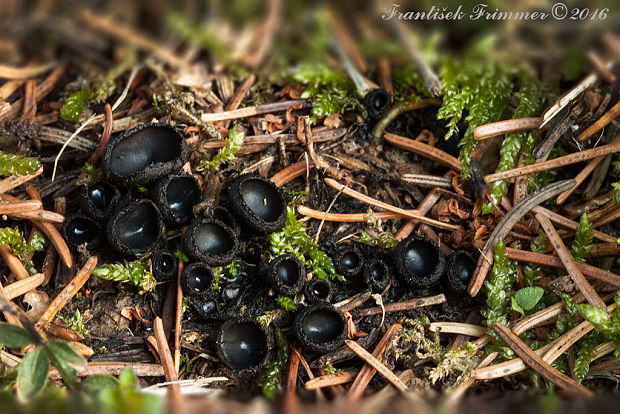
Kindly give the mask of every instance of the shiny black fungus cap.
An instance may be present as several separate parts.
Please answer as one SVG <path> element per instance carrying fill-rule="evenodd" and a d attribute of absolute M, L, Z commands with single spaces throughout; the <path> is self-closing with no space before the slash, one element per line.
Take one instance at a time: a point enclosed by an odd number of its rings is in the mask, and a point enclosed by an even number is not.
<path fill-rule="evenodd" d="M 295 336 L 304 350 L 318 354 L 325 354 L 334 351 L 342 346 L 348 334 L 348 327 L 347 322 L 342 312 L 329 303 L 322 302 L 310 305 L 299 311 L 295 318 L 293 325 L 293 329 Z"/>
<path fill-rule="evenodd" d="M 159 250 L 154 253 L 151 259 L 153 275 L 158 282 L 169 282 L 177 279 L 178 259 L 174 254 L 166 250 Z"/>
<path fill-rule="evenodd" d="M 390 281 L 390 271 L 387 264 L 383 259 L 375 258 L 365 262 L 363 270 L 363 277 L 366 284 L 371 291 L 375 293 L 382 293 L 387 287 Z"/>
<path fill-rule="evenodd" d="M 186 296 L 204 297 L 210 293 L 214 282 L 214 274 L 210 266 L 203 262 L 195 262 L 185 267 L 181 276 L 181 285 L 183 292 Z"/>
<path fill-rule="evenodd" d="M 457 250 L 448 255 L 445 275 L 446 281 L 446 287 L 453 293 L 457 295 L 465 295 L 470 281 L 476 266 L 476 262 L 468 251 L 461 250 Z"/>
<path fill-rule="evenodd" d="M 269 180 L 259 176 L 253 175 L 242 175 L 232 182 L 228 193 L 229 199 L 228 203 L 231 211 L 237 220 L 241 227 L 257 234 L 266 234 L 278 231 L 284 226 L 286 218 L 286 200 L 282 191 Z"/>
<path fill-rule="evenodd" d="M 354 277 L 359 275 L 363 269 L 364 261 L 363 255 L 359 247 L 351 242 L 338 247 L 335 252 L 333 259 L 334 265 L 337 272 L 344 276 L 347 281 L 352 281 Z"/>
<path fill-rule="evenodd" d="M 133 186 L 151 183 L 167 175 L 180 170 L 188 159 L 188 146 L 183 136 L 174 128 L 168 125 L 159 123 L 146 123 L 136 127 L 111 140 L 104 153 L 102 164 L 105 175 L 118 185 Z"/>
<path fill-rule="evenodd" d="M 270 361 L 273 353 L 274 343 L 273 333 L 254 319 L 238 318 L 229 320 L 222 325 L 218 332 L 215 346 L 217 355 L 221 362 L 231 370 L 231 375 L 235 377 L 252 377 L 261 373 Z"/>
<path fill-rule="evenodd" d="M 389 92 L 384 89 L 378 88 L 370 90 L 365 96 L 364 99 L 364 105 L 371 119 L 378 119 L 384 116 L 388 111 L 392 105 L 392 98 Z"/>
<path fill-rule="evenodd" d="M 267 272 L 267 277 L 270 284 L 280 295 L 293 296 L 300 292 L 304 285 L 306 277 L 306 271 L 304 265 L 295 255 L 289 254 L 284 254 L 273 259 L 269 264 Z"/>
<path fill-rule="evenodd" d="M 155 204 L 151 201 L 147 199 L 138 199 L 126 205 L 114 213 L 107 222 L 106 231 L 108 243 L 122 253 L 127 254 L 142 254 L 155 249 L 162 239 L 164 230 L 164 224 L 161 214 Z"/>
<path fill-rule="evenodd" d="M 83 186 L 80 191 L 79 202 L 81 207 L 84 212 L 94 219 L 101 221 L 107 219 L 115 210 L 120 200 L 120 192 L 118 188 L 109 182 L 101 181 L 93 181 Z"/>
<path fill-rule="evenodd" d="M 410 236 L 399 243 L 392 252 L 395 271 L 401 280 L 413 288 L 424 288 L 433 286 L 437 284 L 444 271 L 445 265 L 445 258 L 443 254 L 435 243 L 428 239 L 416 236 Z"/>
<path fill-rule="evenodd" d="M 192 176 L 188 174 L 171 174 L 158 181 L 152 192 L 152 198 L 160 210 L 165 221 L 168 225 L 179 226 L 188 223 L 193 217 L 193 207 L 201 201 L 201 189 L 196 179 Z"/>
<path fill-rule="evenodd" d="M 239 247 L 239 242 L 237 234 L 229 227 L 221 221 L 214 218 L 205 218 L 205 219 L 193 222 L 186 231 L 183 240 L 183 251 L 191 258 L 195 260 L 203 261 L 212 266 L 221 266 L 230 263 L 236 255 Z"/>
<path fill-rule="evenodd" d="M 100 246 L 103 242 L 103 234 L 102 225 L 90 217 L 82 214 L 77 214 L 75 215 L 66 217 L 62 229 L 63 236 L 68 245 L 74 249 L 76 249 L 81 245 L 86 244 L 87 250 L 92 250 Z"/>
<path fill-rule="evenodd" d="M 304 297 L 306 302 L 310 304 L 314 303 L 325 302 L 329 302 L 331 295 L 331 287 L 328 281 L 324 279 L 314 277 L 308 281 L 304 287 Z"/>

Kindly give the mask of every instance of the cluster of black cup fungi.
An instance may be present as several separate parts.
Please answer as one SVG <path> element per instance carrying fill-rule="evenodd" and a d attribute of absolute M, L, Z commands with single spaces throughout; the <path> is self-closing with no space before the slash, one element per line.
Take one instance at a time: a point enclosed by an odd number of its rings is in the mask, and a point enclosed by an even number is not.
<path fill-rule="evenodd" d="M 294 337 L 307 353 L 324 354 L 341 347 L 348 334 L 348 325 L 343 313 L 332 304 L 335 287 L 327 280 L 308 277 L 302 260 L 290 253 L 269 259 L 264 247 L 267 234 L 281 230 L 286 223 L 287 201 L 282 191 L 269 180 L 253 175 L 240 175 L 226 184 L 218 206 L 203 208 L 200 186 L 193 176 L 179 172 L 188 159 L 188 149 L 184 138 L 176 129 L 163 124 L 152 123 L 139 126 L 113 139 L 107 147 L 102 162 L 105 180 L 87 183 L 81 191 L 80 202 L 82 212 L 66 219 L 63 230 L 66 240 L 74 247 L 83 246 L 92 251 L 107 244 L 126 258 L 150 254 L 154 278 L 159 282 L 175 281 L 178 262 L 171 245 L 180 250 L 191 260 L 184 268 L 181 279 L 184 295 L 188 297 L 193 314 L 198 318 L 220 324 L 214 347 L 221 361 L 233 372 L 239 375 L 259 373 L 274 355 L 274 333 L 257 321 L 257 316 L 277 306 L 273 298 L 278 295 L 297 299 L 297 310 L 290 322 Z M 390 290 L 411 291 L 436 287 L 443 276 L 453 293 L 463 294 L 476 262 L 466 251 L 456 251 L 446 259 L 433 241 L 413 235 L 399 243 L 392 252 L 373 254 L 366 245 L 350 243 L 328 249 L 337 271 L 345 277 L 344 290 L 360 287 L 384 295 Z M 234 274 L 226 273 L 217 278 L 213 268 L 229 265 L 234 260 L 239 262 Z M 182 239 L 171 243 L 166 236 L 186 226 Z M 138 186 L 149 189 L 146 193 L 136 190 Z"/>

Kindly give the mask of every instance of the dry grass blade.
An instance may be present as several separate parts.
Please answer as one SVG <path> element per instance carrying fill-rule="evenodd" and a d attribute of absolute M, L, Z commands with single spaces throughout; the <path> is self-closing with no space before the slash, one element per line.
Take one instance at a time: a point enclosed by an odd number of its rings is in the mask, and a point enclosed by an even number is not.
<path fill-rule="evenodd" d="M 541 214 L 536 214 L 536 219 L 538 220 L 542 227 L 571 278 L 579 290 L 590 304 L 598 307 L 605 310 L 605 304 L 590 284 L 589 284 L 580 270 L 576 265 L 569 252 L 550 221 L 547 217 Z"/>
<path fill-rule="evenodd" d="M 594 395 L 592 391 L 574 380 L 558 371 L 547 363 L 524 343 L 518 336 L 511 332 L 509 328 L 496 322 L 493 327 L 498 334 L 506 343 L 523 361 L 526 364 L 537 372 L 543 377 L 553 383 L 560 388 L 572 394 L 587 397 L 591 397 Z"/>
<path fill-rule="evenodd" d="M 620 99 L 611 109 L 589 127 L 579 134 L 576 141 L 581 142 L 586 140 L 592 136 L 611 123 L 620 113 Z"/>
<path fill-rule="evenodd" d="M 418 213 L 412 213 L 408 211 L 385 203 L 360 193 L 330 178 L 324 178 L 325 182 L 331 187 L 343 193 L 363 202 L 395 213 L 402 214 L 404 217 L 413 218 L 420 222 L 444 229 L 453 230 L 457 230 L 461 228 L 459 226 L 434 220 L 426 217 Z"/>
<path fill-rule="evenodd" d="M 458 159 L 443 151 L 427 144 L 391 133 L 385 133 L 383 137 L 386 141 L 400 148 L 410 151 L 444 165 L 458 172 L 461 172 L 461 164 Z"/>
<path fill-rule="evenodd" d="M 297 208 L 299 213 L 305 216 L 321 220 L 339 222 L 362 222 L 366 221 L 367 213 L 328 213 L 321 211 L 319 211 L 302 205 Z M 401 214 L 390 212 L 375 212 L 374 215 L 378 218 L 382 220 L 407 218 L 407 216 Z M 406 210 L 414 214 L 418 214 L 418 210 Z"/>
<path fill-rule="evenodd" d="M 487 329 L 484 327 L 465 323 L 453 322 L 434 322 L 430 324 L 429 329 L 431 332 L 446 333 L 458 334 L 477 337 L 481 337 L 487 333 Z"/>
<path fill-rule="evenodd" d="M 409 392 L 408 386 L 401 381 L 395 374 L 362 347 L 355 342 L 350 340 L 345 340 L 345 344 L 355 353 L 380 374 L 383 376 L 402 392 L 405 393 Z"/>
<path fill-rule="evenodd" d="M 205 113 L 201 115 L 201 120 L 204 122 L 210 122 L 243 118 L 277 112 L 281 112 L 286 111 L 290 108 L 297 107 L 300 109 L 307 107 L 309 105 L 307 101 L 303 100 L 290 100 L 292 101 L 278 102 L 265 104 L 242 108 L 234 110 L 216 113 Z"/>
<path fill-rule="evenodd" d="M 30 201 L 10 202 L 4 203 L 0 203 L 0 214 L 5 215 L 10 215 L 14 213 L 25 212 L 37 210 L 41 209 L 41 201 L 32 200 Z"/>
<path fill-rule="evenodd" d="M 50 70 L 55 66 L 56 66 L 56 62 L 47 62 L 49 63 L 31 65 L 19 68 L 20 67 L 14 67 L 2 64 L 0 64 L 0 79 L 25 79 L 34 78 L 43 74 Z"/>
<path fill-rule="evenodd" d="M 43 314 L 35 324 L 35 328 L 40 332 L 46 324 L 48 324 L 66 304 L 81 288 L 86 282 L 97 265 L 97 257 L 91 257 L 73 279 L 56 297 L 50 304 Z"/>
<path fill-rule="evenodd" d="M 540 128 L 543 120 L 539 117 L 534 117 L 530 118 L 524 118 L 505 120 L 478 126 L 473 130 L 474 138 L 477 140 L 483 140 L 507 133 L 514 132 L 532 130 Z"/>

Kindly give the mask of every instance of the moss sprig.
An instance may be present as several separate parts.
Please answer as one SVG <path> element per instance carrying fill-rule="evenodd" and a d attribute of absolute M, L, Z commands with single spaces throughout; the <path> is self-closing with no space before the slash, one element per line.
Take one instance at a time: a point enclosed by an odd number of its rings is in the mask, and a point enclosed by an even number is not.
<path fill-rule="evenodd" d="M 15 154 L 6 153 L 0 150 L 0 176 L 7 176 L 16 175 L 18 176 L 32 174 L 41 168 L 41 164 L 37 158 L 31 157 L 22 157 Z"/>
<path fill-rule="evenodd" d="M 270 252 L 273 257 L 288 253 L 293 254 L 299 258 L 307 269 L 311 271 L 317 277 L 328 280 L 335 280 L 344 281 L 344 277 L 336 272 L 333 262 L 330 257 L 317 246 L 307 233 L 306 229 L 296 217 L 294 209 L 289 206 L 287 210 L 287 217 L 285 225 L 281 231 L 272 233 L 267 236 L 270 244 Z"/>
<path fill-rule="evenodd" d="M 542 276 L 542 266 L 540 265 L 528 262 L 524 264 L 522 268 L 524 277 L 523 280 L 526 287 L 534 286 L 538 286 L 538 282 Z M 538 235 L 532 241 L 530 245 L 530 251 L 538 253 L 545 253 L 547 250 L 547 239 L 546 235 L 542 229 L 539 229 Z"/>
<path fill-rule="evenodd" d="M 574 260 L 580 262 L 585 262 L 585 258 L 591 251 L 593 247 L 593 227 L 591 223 L 589 223 L 587 213 L 583 213 L 577 226 L 576 231 L 575 238 L 571 246 L 571 252 Z"/>
<path fill-rule="evenodd" d="M 275 329 L 277 348 L 277 353 L 275 359 L 269 364 L 261 375 L 258 381 L 258 385 L 261 389 L 264 397 L 270 400 L 274 400 L 278 386 L 281 382 L 286 371 L 290 353 L 288 341 L 279 329 Z"/>
<path fill-rule="evenodd" d="M 574 371 L 576 378 L 581 383 L 589 371 L 590 365 L 595 348 L 601 343 L 601 335 L 597 332 L 592 332 L 587 335 L 580 341 L 574 365 Z"/>
<path fill-rule="evenodd" d="M 596 332 L 600 332 L 606 340 L 616 343 L 615 355 L 616 357 L 620 357 L 620 314 L 617 309 L 611 316 L 604 310 L 589 304 L 580 304 L 575 306 L 582 317 L 593 325 Z M 617 293 L 615 299 L 616 304 L 620 304 L 620 293 Z"/>
<path fill-rule="evenodd" d="M 40 232 L 35 231 L 32 238 L 29 242 L 25 239 L 21 231 L 16 227 L 14 228 L 6 227 L 4 228 L 0 228 L 0 245 L 10 247 L 12 251 L 20 260 L 30 274 L 35 274 L 37 272 L 32 261 L 28 257 L 29 253 L 35 251 L 39 252 L 44 250 L 47 244 L 47 241 Z"/>
<path fill-rule="evenodd" d="M 127 261 L 125 259 L 124 263 L 116 263 L 106 264 L 99 266 L 93 270 L 93 274 L 98 277 L 107 280 L 117 281 L 118 282 L 131 284 L 140 288 L 142 293 L 151 291 L 155 288 L 156 282 L 148 265 L 143 260 Z"/>
<path fill-rule="evenodd" d="M 201 161 L 199 165 L 196 168 L 197 171 L 203 171 L 208 170 L 212 172 L 217 172 L 222 164 L 233 164 L 236 160 L 236 156 L 243 144 L 245 136 L 244 132 L 240 130 L 236 124 L 229 132 L 225 146 L 219 149 L 218 153 L 209 161 Z"/>

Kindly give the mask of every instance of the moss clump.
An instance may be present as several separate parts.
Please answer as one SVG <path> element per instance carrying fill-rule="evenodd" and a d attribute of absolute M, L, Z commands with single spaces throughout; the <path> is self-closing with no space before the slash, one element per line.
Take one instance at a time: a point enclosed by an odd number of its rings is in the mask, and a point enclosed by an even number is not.
<path fill-rule="evenodd" d="M 41 164 L 37 158 L 29 157 L 21 157 L 17 155 L 5 153 L 0 150 L 0 176 L 23 175 L 33 174 L 34 173 L 41 168 Z"/>
<path fill-rule="evenodd" d="M 151 291 L 155 288 L 156 282 L 149 267 L 143 260 L 136 260 L 134 261 L 124 261 L 124 263 L 118 263 L 106 264 L 99 266 L 93 270 L 93 274 L 98 277 L 103 279 L 132 284 L 139 287 L 141 289 L 141 293 Z"/>

